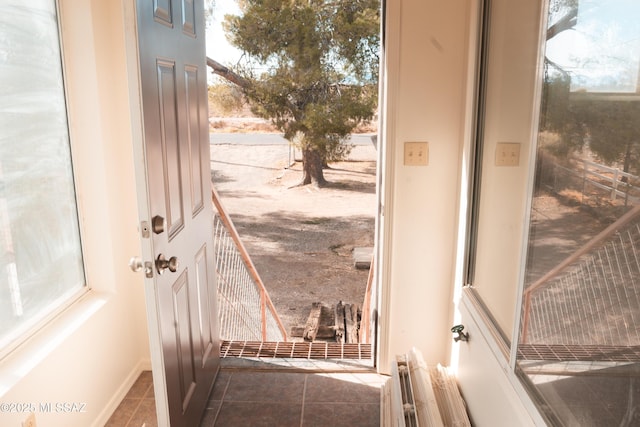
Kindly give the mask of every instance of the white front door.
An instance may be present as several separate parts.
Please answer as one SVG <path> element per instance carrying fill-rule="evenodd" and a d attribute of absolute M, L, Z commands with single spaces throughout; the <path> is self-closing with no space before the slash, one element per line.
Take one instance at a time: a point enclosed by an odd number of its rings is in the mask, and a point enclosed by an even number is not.
<path fill-rule="evenodd" d="M 144 168 L 144 173 L 138 171 L 138 188 L 147 190 L 140 200 L 141 231 L 144 260 L 147 264 L 145 285 L 153 372 L 159 425 L 190 426 L 198 425 L 219 366 L 219 342 L 213 248 L 212 217 L 205 53 L 204 7 L 202 1 L 186 0 L 137 0 L 136 5 L 142 120 L 142 153 L 139 157 L 138 168 Z"/>

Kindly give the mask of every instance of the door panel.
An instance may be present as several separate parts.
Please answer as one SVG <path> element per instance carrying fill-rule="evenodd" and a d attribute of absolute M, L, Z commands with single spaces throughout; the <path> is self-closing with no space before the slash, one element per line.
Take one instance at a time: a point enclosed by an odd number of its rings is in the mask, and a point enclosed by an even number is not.
<path fill-rule="evenodd" d="M 137 0 L 140 83 L 142 101 L 144 166 L 144 181 L 140 187 L 146 187 L 145 212 L 141 212 L 141 221 L 151 225 L 151 233 L 141 241 L 149 248 L 143 252 L 152 254 L 153 274 L 146 282 L 146 291 L 154 383 L 167 386 L 155 392 L 160 425 L 169 424 L 173 427 L 198 425 L 219 366 L 219 344 L 215 274 L 211 273 L 210 266 L 214 265 L 213 254 L 212 207 L 205 196 L 210 184 L 204 31 L 203 3 L 183 0 Z M 169 423 L 162 419 L 168 411 Z M 160 255 L 167 261 L 159 262 Z"/>
<path fill-rule="evenodd" d="M 160 21 L 170 25 L 172 25 L 171 2 L 170 0 L 153 0 L 154 12 L 154 17 Z"/>
<path fill-rule="evenodd" d="M 183 18 L 182 20 L 183 32 L 188 35 L 195 36 L 195 25 L 194 18 L 195 20 L 194 4 L 193 0 L 182 0 L 182 8 L 183 12 L 182 16 Z"/>
<path fill-rule="evenodd" d="M 170 348 L 165 351 L 168 361 L 174 357 L 177 359 L 177 367 L 179 380 L 180 398 L 183 412 L 189 406 L 189 402 L 196 384 L 194 352 L 192 343 L 193 339 L 190 319 L 191 315 L 189 294 L 190 289 L 185 270 L 172 287 L 173 291 L 173 319 L 175 326 L 175 337 L 167 337 L 168 342 L 175 341 L 177 344 L 177 352 L 175 355 L 171 354 L 172 349 Z"/>
<path fill-rule="evenodd" d="M 196 268 L 196 286 L 198 302 L 197 309 L 201 355 L 202 365 L 206 365 L 209 357 L 213 355 L 213 347 L 215 343 L 215 335 L 212 329 L 212 325 L 207 318 L 207 313 L 210 313 L 215 303 L 216 293 L 208 285 L 210 276 L 207 261 L 207 248 L 203 246 L 196 256 L 195 264 Z"/>
<path fill-rule="evenodd" d="M 203 169 L 207 165 L 204 161 L 204 155 L 208 150 L 203 153 L 199 142 L 201 137 L 200 132 L 200 124 L 199 117 L 203 114 L 200 110 L 201 105 L 197 82 L 198 80 L 198 71 L 197 67 L 187 65 L 185 68 L 185 82 L 186 86 L 185 91 L 187 99 L 187 109 L 186 109 L 188 128 L 188 139 L 190 167 L 190 182 L 192 206 L 192 215 L 194 216 L 199 212 L 203 205 L 204 195 L 202 179 Z"/>
<path fill-rule="evenodd" d="M 166 61 L 160 60 L 157 67 L 158 73 L 158 87 L 159 91 L 161 140 L 163 171 L 164 198 L 166 206 L 166 220 L 170 239 L 183 225 L 182 200 L 183 200 L 178 129 L 178 118 L 176 108 L 176 82 L 175 63 Z"/>

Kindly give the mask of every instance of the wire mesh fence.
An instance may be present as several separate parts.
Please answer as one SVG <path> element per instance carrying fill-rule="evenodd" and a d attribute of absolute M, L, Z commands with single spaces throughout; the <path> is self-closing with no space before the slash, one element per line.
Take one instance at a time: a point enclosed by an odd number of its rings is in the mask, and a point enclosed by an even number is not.
<path fill-rule="evenodd" d="M 246 252 L 240 241 L 236 231 L 220 204 L 215 191 L 211 194 L 216 208 L 214 215 L 214 245 L 219 307 L 220 333 L 222 340 L 259 341 L 287 341 L 286 333 L 277 313 L 269 298 L 268 294 Z"/>
<path fill-rule="evenodd" d="M 638 287 L 640 280 L 640 206 L 637 206 L 558 267 L 525 290 L 521 342 L 531 344 L 593 345 L 611 346 L 640 346 L 640 291 Z"/>

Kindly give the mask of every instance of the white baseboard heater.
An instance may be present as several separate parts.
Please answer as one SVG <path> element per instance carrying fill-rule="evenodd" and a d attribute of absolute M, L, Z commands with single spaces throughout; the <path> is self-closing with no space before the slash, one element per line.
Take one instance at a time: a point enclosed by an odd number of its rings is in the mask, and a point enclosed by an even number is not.
<path fill-rule="evenodd" d="M 381 388 L 381 426 L 386 427 L 462 427 L 471 426 L 464 401 L 461 396 L 455 378 L 446 367 L 439 366 L 429 368 L 424 361 L 420 352 L 414 348 L 410 353 L 398 356 L 391 366 L 392 376 Z"/>

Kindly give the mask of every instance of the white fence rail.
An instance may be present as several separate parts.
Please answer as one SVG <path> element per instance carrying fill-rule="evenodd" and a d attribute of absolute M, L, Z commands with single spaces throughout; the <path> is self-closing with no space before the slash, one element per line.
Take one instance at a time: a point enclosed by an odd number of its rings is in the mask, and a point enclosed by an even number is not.
<path fill-rule="evenodd" d="M 624 201 L 624 205 L 640 203 L 640 177 L 625 172 L 619 169 L 600 164 L 586 160 L 576 159 L 575 163 L 580 168 L 570 168 L 554 163 L 553 166 L 553 181 L 548 184 L 553 190 L 557 192 L 564 188 L 569 187 L 582 193 L 583 198 L 592 194 L 594 190 L 599 191 L 611 200 L 615 201 L 620 199 Z M 567 182 L 572 180 L 572 184 Z"/>

